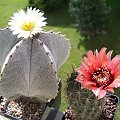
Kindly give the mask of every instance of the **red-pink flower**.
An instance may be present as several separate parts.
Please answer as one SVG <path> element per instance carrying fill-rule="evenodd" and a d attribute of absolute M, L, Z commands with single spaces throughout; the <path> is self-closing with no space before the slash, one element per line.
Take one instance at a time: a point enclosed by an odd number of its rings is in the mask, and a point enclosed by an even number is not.
<path fill-rule="evenodd" d="M 81 62 L 80 68 L 77 69 L 78 75 L 76 79 L 76 81 L 80 82 L 82 84 L 82 88 L 86 88 L 87 89 L 92 90 L 93 93 L 97 96 L 98 96 L 98 99 L 102 98 L 106 95 L 107 91 L 114 93 L 113 87 L 114 88 L 116 88 L 120 86 L 120 57 L 119 55 L 115 56 L 111 61 L 111 57 L 112 51 L 109 51 L 106 55 L 106 48 L 102 48 L 99 53 L 97 50 L 93 53 L 94 52 L 90 51 L 87 53 L 87 57 L 84 58 L 84 62 Z"/>

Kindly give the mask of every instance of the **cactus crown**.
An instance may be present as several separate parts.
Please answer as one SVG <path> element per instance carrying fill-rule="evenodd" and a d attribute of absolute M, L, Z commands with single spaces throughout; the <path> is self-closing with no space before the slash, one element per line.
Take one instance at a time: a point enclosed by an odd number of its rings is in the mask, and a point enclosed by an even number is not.
<path fill-rule="evenodd" d="M 63 36 L 57 33 L 51 32 L 46 32 L 40 33 L 32 38 L 22 39 L 18 39 L 16 36 L 12 35 L 11 31 L 7 28 L 5 29 L 0 31 L 0 59 L 1 77 L 0 90 L 0 94 L 8 98 L 15 98 L 19 96 L 36 97 L 40 100 L 43 101 L 47 101 L 51 99 L 55 98 L 58 92 L 58 84 L 57 71 L 60 67 L 67 59 L 69 55 L 70 51 L 70 44 L 68 40 Z"/>

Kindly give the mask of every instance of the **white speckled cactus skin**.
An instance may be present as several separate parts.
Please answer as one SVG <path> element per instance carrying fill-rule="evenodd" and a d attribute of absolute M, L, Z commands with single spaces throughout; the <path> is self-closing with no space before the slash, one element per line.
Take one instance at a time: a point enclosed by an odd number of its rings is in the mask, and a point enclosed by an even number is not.
<path fill-rule="evenodd" d="M 47 101 L 56 97 L 58 92 L 58 84 L 57 71 L 60 67 L 67 59 L 69 55 L 70 51 L 70 44 L 68 40 L 63 36 L 57 33 L 49 32 L 40 33 L 37 37 L 29 38 L 25 40 L 23 39 L 19 39 L 15 36 L 12 35 L 8 27 L 5 29 L 0 31 L 0 61 L 1 73 L 0 94 L 10 99 L 10 98 L 13 99 L 20 96 L 33 97 L 35 97 L 42 101 Z"/>
<path fill-rule="evenodd" d="M 0 68 L 1 68 L 7 55 L 12 48 L 16 43 L 20 41 L 17 37 L 18 36 L 12 35 L 12 32 L 7 28 L 5 29 L 0 30 Z"/>

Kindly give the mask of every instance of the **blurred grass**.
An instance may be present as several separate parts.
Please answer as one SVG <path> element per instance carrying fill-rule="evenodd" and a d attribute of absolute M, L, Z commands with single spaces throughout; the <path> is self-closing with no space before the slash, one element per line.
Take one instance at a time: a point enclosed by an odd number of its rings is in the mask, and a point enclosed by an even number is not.
<path fill-rule="evenodd" d="M 12 14 L 20 9 L 22 9 L 26 8 L 27 4 L 28 4 L 28 0 L 0 0 L 0 27 L 4 27 L 8 25 L 7 24 Z"/>
<path fill-rule="evenodd" d="M 72 24 L 74 20 L 70 16 L 67 9 L 65 8 L 64 8 L 60 10 L 59 9 L 54 11 L 48 11 L 50 12 L 44 14 L 47 18 L 48 25 L 45 28 L 47 31 L 52 29 L 54 31 L 59 32 L 60 30 L 61 34 L 65 34 L 68 39 L 70 39 L 71 47 L 71 51 L 70 56 L 66 63 L 63 65 L 59 71 L 59 77 L 60 77 L 62 82 L 61 97 L 59 96 L 58 100 L 53 106 L 60 108 L 60 110 L 64 111 L 66 108 L 68 104 L 66 97 L 65 90 L 66 92 L 66 81 L 68 73 L 70 73 L 72 70 L 72 65 L 79 66 L 79 61 L 83 59 L 83 57 L 89 49 L 94 50 L 97 48 L 97 49 L 101 49 L 103 47 L 107 47 L 109 51 L 110 50 L 112 49 L 114 54 L 113 56 L 117 54 L 120 54 L 120 13 L 119 15 L 120 7 L 120 0 L 109 0 L 108 2 L 111 6 L 111 10 L 110 17 L 112 21 L 110 28 L 108 29 L 106 33 L 103 34 L 93 38 L 91 40 L 87 40 L 83 39 L 72 25 Z M 11 15 L 19 9 L 25 9 L 28 4 L 28 1 L 26 0 L 0 0 L 0 26 L 1 28 L 6 27 Z M 120 112 L 118 112 L 116 120 L 120 120 Z M 120 96 L 120 91 L 119 89 L 115 91 L 117 95 Z"/>

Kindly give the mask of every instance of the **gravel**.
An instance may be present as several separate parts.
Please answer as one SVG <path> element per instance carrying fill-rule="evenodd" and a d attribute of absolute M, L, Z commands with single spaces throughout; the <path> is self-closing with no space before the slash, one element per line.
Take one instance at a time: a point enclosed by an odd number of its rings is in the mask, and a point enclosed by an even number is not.
<path fill-rule="evenodd" d="M 106 96 L 104 100 L 104 103 L 102 109 L 102 113 L 99 119 L 100 120 L 114 120 L 115 113 L 117 109 L 118 99 L 116 96 L 112 95 L 108 96 Z"/>
<path fill-rule="evenodd" d="M 71 106 L 68 106 L 67 110 L 65 112 L 65 116 L 64 120 L 78 120 L 75 114 L 74 113 L 74 112 Z"/>
<path fill-rule="evenodd" d="M 9 101 L 9 102 L 3 97 L 2 96 L 0 100 L 1 104 L 0 102 L 0 109 L 2 113 L 3 111 L 6 115 L 11 116 L 14 118 L 16 118 L 20 120 L 40 120 L 45 110 L 47 105 L 45 104 L 47 103 L 40 102 L 38 101 L 34 98 L 30 99 L 25 97 L 21 97 L 13 101 Z"/>

